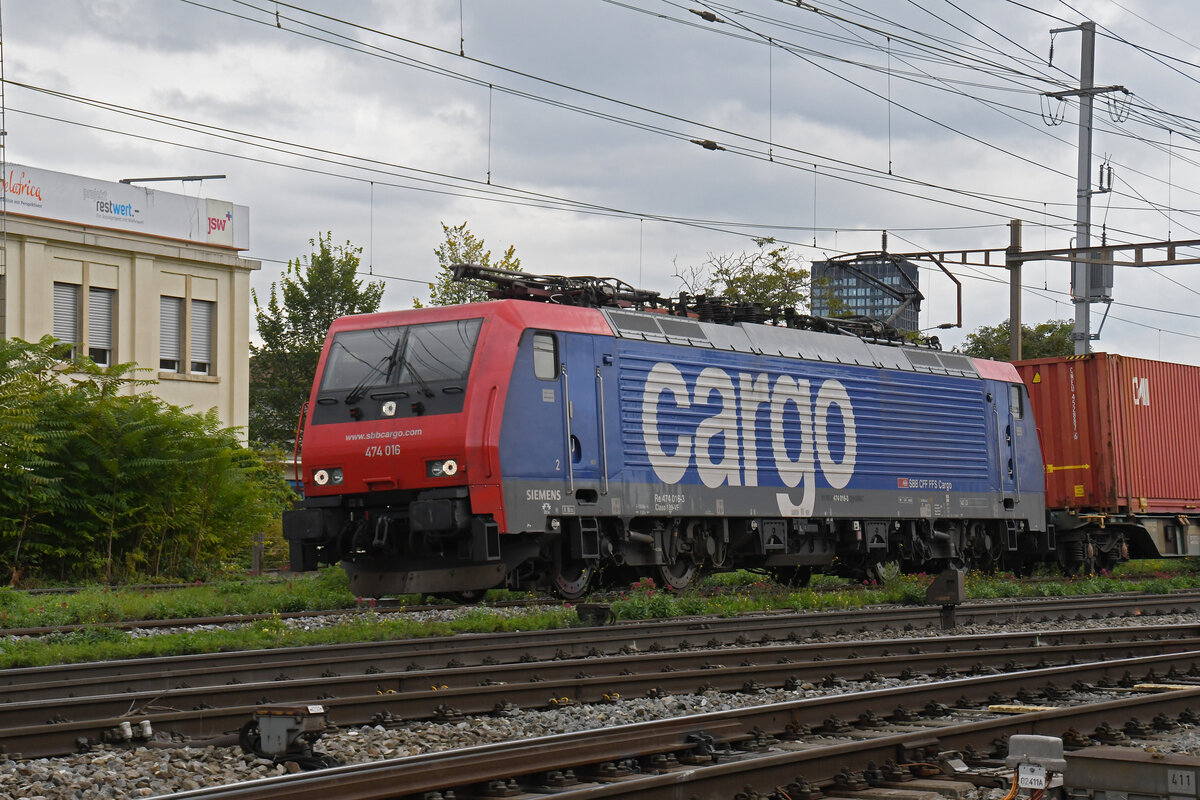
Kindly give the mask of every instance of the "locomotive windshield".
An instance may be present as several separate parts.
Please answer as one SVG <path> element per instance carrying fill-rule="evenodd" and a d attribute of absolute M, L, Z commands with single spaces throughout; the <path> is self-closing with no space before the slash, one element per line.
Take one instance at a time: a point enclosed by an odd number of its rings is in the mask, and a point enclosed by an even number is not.
<path fill-rule="evenodd" d="M 345 331 L 335 334 L 321 378 L 314 423 L 345 421 L 346 417 L 329 404 L 358 406 L 368 399 L 379 405 L 382 401 L 409 398 L 422 402 L 402 405 L 402 412 L 393 411 L 384 416 L 451 412 L 461 410 L 462 398 L 482 320 L 470 319 L 383 328 Z M 358 411 L 353 419 L 363 419 L 364 412 Z M 375 417 L 368 410 L 366 418 Z"/>
<path fill-rule="evenodd" d="M 356 388 L 366 389 L 384 386 L 417 385 L 448 381 L 463 382 L 467 376 L 481 322 L 478 318 L 472 319 L 379 329 L 344 331 L 335 335 L 321 383 L 321 392 Z"/>

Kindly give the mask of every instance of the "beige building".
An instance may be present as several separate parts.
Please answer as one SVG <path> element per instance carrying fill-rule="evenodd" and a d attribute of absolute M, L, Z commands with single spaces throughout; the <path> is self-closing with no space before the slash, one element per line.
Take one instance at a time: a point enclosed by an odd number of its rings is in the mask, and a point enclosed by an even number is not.
<path fill-rule="evenodd" d="M 171 403 L 203 412 L 215 407 L 224 425 L 246 427 L 248 418 L 250 316 L 249 275 L 262 264 L 237 255 L 248 247 L 248 208 L 229 203 L 9 164 L 5 176 L 4 256 L 0 278 L 0 336 L 35 341 L 48 333 L 73 344 L 100 365 L 134 362 L 146 370 L 138 374 L 158 381 L 147 389 Z"/>

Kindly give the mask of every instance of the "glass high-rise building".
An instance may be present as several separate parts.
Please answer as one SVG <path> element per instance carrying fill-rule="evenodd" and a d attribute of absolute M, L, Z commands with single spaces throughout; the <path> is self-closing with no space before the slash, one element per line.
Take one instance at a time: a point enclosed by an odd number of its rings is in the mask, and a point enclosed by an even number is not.
<path fill-rule="evenodd" d="M 812 269 L 811 311 L 814 316 L 833 317 L 863 317 L 885 322 L 900 306 L 903 298 L 917 291 L 919 284 L 917 265 L 904 259 L 879 257 L 848 262 L 833 261 L 813 262 Z M 892 325 L 902 332 L 918 332 L 919 300 L 904 309 Z"/>

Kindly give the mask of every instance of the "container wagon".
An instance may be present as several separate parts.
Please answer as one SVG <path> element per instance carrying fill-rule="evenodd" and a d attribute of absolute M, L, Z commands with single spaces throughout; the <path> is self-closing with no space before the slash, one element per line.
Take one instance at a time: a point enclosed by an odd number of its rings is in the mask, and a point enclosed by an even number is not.
<path fill-rule="evenodd" d="M 1057 541 L 1060 563 L 1085 571 L 1108 569 L 1125 558 L 1200 555 L 1200 447 L 1196 446 L 1200 423 L 1200 367 L 1102 353 L 1020 361 L 1015 364 L 1028 390 L 1043 452 L 1047 511 Z"/>

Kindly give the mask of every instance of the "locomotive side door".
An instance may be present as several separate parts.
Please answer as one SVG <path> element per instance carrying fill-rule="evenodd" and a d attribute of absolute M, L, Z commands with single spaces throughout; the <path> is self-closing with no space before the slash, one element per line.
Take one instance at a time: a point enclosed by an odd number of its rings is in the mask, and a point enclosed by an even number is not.
<path fill-rule="evenodd" d="M 1023 404 L 1019 385 L 1015 384 L 997 383 L 992 408 L 997 440 L 998 469 L 1000 478 L 1000 488 L 1004 511 L 1015 511 L 1015 505 L 1020 502 L 1020 466 L 1018 462 L 1018 428 L 1023 417 Z"/>
<path fill-rule="evenodd" d="M 564 402 L 563 419 L 568 485 L 579 507 L 575 513 L 587 514 L 589 507 L 597 503 L 604 483 L 603 422 L 599 403 L 602 381 L 595 356 L 593 337 L 579 334 L 559 334 L 562 345 L 561 374 L 561 385 Z"/>

